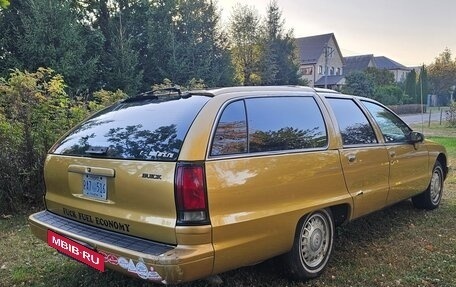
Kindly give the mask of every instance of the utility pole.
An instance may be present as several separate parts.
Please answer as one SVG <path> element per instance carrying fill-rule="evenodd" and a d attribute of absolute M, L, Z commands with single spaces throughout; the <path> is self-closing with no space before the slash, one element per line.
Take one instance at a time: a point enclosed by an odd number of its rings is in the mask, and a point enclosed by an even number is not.
<path fill-rule="evenodd" d="M 454 85 L 450 87 L 451 96 L 450 100 L 450 104 L 452 104 L 454 100 L 453 98 L 456 87 L 455 85 Z"/>
<path fill-rule="evenodd" d="M 325 90 L 327 87 L 327 83 L 328 65 L 328 57 L 332 55 L 334 51 L 335 50 L 331 47 L 327 45 L 325 45 L 324 50 L 325 56 L 324 79 L 324 86 Z"/>

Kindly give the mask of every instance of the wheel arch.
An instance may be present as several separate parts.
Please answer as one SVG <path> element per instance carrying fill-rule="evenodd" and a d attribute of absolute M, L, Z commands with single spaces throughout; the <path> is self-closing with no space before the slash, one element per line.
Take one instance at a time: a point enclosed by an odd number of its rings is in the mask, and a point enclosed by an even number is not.
<path fill-rule="evenodd" d="M 341 204 L 328 207 L 331 211 L 333 218 L 335 226 L 339 226 L 344 224 L 348 222 L 350 220 L 351 212 L 351 207 L 350 205 L 345 203 L 346 204 Z"/>
<path fill-rule="evenodd" d="M 444 174 L 444 180 L 445 180 L 448 173 L 448 164 L 446 155 L 442 153 L 440 153 L 437 158 L 436 161 L 440 162 L 440 163 L 442 166 Z"/>

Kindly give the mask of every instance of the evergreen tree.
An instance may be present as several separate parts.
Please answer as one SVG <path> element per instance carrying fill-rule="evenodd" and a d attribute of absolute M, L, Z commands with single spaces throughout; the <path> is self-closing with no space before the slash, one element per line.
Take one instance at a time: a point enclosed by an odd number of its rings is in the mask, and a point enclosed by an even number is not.
<path fill-rule="evenodd" d="M 422 64 L 418 78 L 416 89 L 416 97 L 417 95 L 416 101 L 417 103 L 421 103 L 426 104 L 427 102 L 427 97 L 429 93 L 429 82 L 427 73 L 427 69 L 424 64 L 423 66 Z"/>
<path fill-rule="evenodd" d="M 366 75 L 370 77 L 375 85 L 380 86 L 395 85 L 394 75 L 389 71 L 385 69 L 380 69 L 373 67 L 368 67 L 365 71 Z"/>
<path fill-rule="evenodd" d="M 405 84 L 405 94 L 412 98 L 414 102 L 416 98 L 417 100 L 416 85 L 417 85 L 416 78 L 416 73 L 414 69 L 413 69 L 407 74 Z M 415 102 L 418 103 L 420 102 Z"/>
<path fill-rule="evenodd" d="M 148 83 L 161 83 L 166 77 L 176 83 L 187 84 L 193 79 L 201 80 L 210 86 L 222 86 L 231 84 L 232 74 L 226 36 L 220 27 L 220 18 L 215 6 L 210 2 L 203 0 L 194 1 L 186 0 L 173 0 L 169 1 L 155 0 L 152 5 L 150 20 L 148 26 L 148 60 L 145 70 Z"/>
<path fill-rule="evenodd" d="M 172 79 L 171 72 L 168 67 L 168 62 L 175 54 L 173 56 L 173 47 L 175 43 L 174 33 L 173 31 L 174 27 L 173 18 L 176 14 L 177 0 L 153 0 L 151 3 L 150 15 L 149 20 L 147 23 L 147 37 L 148 41 L 147 46 L 147 61 L 142 63 L 144 71 L 144 80 L 151 85 L 155 83 L 161 83 L 165 78 Z"/>
<path fill-rule="evenodd" d="M 361 72 L 353 72 L 346 76 L 346 83 L 343 89 L 343 93 L 350 94 L 364 97 L 373 98 L 375 90 L 375 85 L 371 77 L 365 73 Z"/>
<path fill-rule="evenodd" d="M 284 28 L 284 21 L 276 1 L 275 0 L 268 4 L 267 13 L 263 26 L 261 65 L 261 83 L 267 85 L 273 85 L 298 84 L 298 65 L 295 50 L 296 49 L 292 30 L 288 31 L 285 35 Z"/>
<path fill-rule="evenodd" d="M 235 71 L 235 80 L 242 85 L 253 85 L 261 83 L 261 73 L 260 66 L 261 68 L 260 20 L 256 10 L 246 5 L 237 4 L 233 9 L 231 17 L 231 21 L 229 27 L 232 47 L 231 52 L 233 64 Z"/>
<path fill-rule="evenodd" d="M 84 27 L 77 21 L 77 17 L 71 8 L 69 1 L 30 1 L 26 2 L 30 13 L 21 14 L 21 20 L 23 24 L 23 34 L 18 40 L 19 47 L 17 55 L 24 68 L 31 70 L 35 70 L 40 67 L 51 67 L 57 72 L 62 74 L 67 82 L 71 91 L 75 93 L 85 92 L 89 87 L 94 78 L 98 56 L 88 54 L 86 38 L 84 38 Z"/>
<path fill-rule="evenodd" d="M 133 96 L 137 94 L 142 84 L 142 71 L 139 71 L 138 66 L 138 53 L 132 49 L 132 41 L 130 36 L 126 33 L 125 29 L 122 25 L 122 19 L 119 15 L 119 23 L 117 32 L 111 38 L 111 47 L 106 56 L 107 62 L 105 63 L 107 68 L 105 72 L 106 85 L 109 90 L 115 90 L 120 89 L 130 96 Z"/>
<path fill-rule="evenodd" d="M 6 78 L 13 68 L 23 69 L 26 59 L 21 58 L 19 54 L 19 40 L 22 36 L 24 32 L 23 30 L 23 26 L 20 15 L 28 13 L 27 0 L 16 0 L 9 4 L 8 9 L 0 10 L 0 29 L 1 33 L 0 42 L 0 76 Z"/>

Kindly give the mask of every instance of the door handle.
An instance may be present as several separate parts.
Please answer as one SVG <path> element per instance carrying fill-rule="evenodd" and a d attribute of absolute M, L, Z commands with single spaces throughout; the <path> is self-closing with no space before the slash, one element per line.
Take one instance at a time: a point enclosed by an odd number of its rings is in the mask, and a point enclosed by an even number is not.
<path fill-rule="evenodd" d="M 390 151 L 389 153 L 390 157 L 395 157 L 396 156 L 396 152 L 394 151 Z"/>
<path fill-rule="evenodd" d="M 349 154 L 347 157 L 349 162 L 352 163 L 356 161 L 356 156 L 353 154 Z"/>

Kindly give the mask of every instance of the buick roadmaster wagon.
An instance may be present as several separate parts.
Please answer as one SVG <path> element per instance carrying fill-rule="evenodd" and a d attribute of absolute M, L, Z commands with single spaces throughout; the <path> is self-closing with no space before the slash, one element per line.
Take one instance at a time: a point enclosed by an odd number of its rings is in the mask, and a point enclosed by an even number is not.
<path fill-rule="evenodd" d="M 186 93 L 144 95 L 121 101 L 97 113 L 66 134 L 50 150 L 45 163 L 45 210 L 30 216 L 30 225 L 34 234 L 61 252 L 101 271 L 109 268 L 151 281 L 171 284 L 199 279 L 281 255 L 293 277 L 303 279 L 316 277 L 324 270 L 332 253 L 336 226 L 409 198 L 417 208 L 436 209 L 442 199 L 443 185 L 448 169 L 445 149 L 440 145 L 424 139 L 423 135 L 414 131 L 396 115 L 383 105 L 370 99 L 350 96 L 302 87 L 236 87 Z"/>

